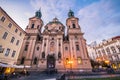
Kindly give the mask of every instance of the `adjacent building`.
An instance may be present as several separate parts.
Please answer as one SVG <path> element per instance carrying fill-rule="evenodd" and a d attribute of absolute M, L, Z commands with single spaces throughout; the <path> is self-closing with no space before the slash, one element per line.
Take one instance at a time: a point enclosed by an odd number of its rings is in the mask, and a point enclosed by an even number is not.
<path fill-rule="evenodd" d="M 32 68 L 40 70 L 52 69 L 63 70 L 69 69 L 74 70 L 91 70 L 91 68 L 90 59 L 89 61 L 86 45 L 86 41 L 83 36 L 84 34 L 83 32 L 82 34 L 81 28 L 78 21 L 80 20 L 78 18 L 74 16 L 74 13 L 71 9 L 68 13 L 68 17 L 66 20 L 66 26 L 61 23 L 57 18 L 55 18 L 51 21 L 47 23 L 47 24 L 43 26 L 44 23 L 42 19 L 41 20 L 42 15 L 40 10 L 38 10 L 35 14 L 35 16 L 30 18 L 29 19 L 29 23 L 25 30 L 26 34 L 26 35 L 22 44 L 22 49 L 21 47 L 20 54 L 18 60 L 18 64 L 20 65 L 31 66 L 31 70 Z M 65 26 L 67 29 L 67 34 L 65 34 Z M 44 27 L 44 31 L 40 30 Z"/>
<path fill-rule="evenodd" d="M 97 57 L 95 48 L 97 44 L 96 41 L 92 42 L 91 44 L 87 45 L 88 54 L 90 59 L 92 60 L 96 60 L 96 56 Z"/>
<path fill-rule="evenodd" d="M 23 40 L 26 33 L 25 32 L 19 25 L 17 25 L 13 19 L 0 7 L 0 67 L 8 67 L 13 65 L 17 63 L 17 59 L 19 55 L 20 51 L 20 49 L 22 45 Z"/>
<path fill-rule="evenodd" d="M 116 69 L 120 68 L 120 36 L 115 36 L 117 37 L 114 37 L 110 39 L 102 41 L 102 43 L 98 44 L 97 45 L 92 47 L 90 52 L 90 50 L 88 51 L 89 55 L 92 51 L 93 53 L 94 51 L 95 55 L 94 59 L 92 59 L 100 62 L 101 61 L 106 61 L 104 62 L 110 65 L 114 68 Z M 94 55 L 90 55 L 93 57 Z M 88 49 L 90 49 L 89 47 Z"/>

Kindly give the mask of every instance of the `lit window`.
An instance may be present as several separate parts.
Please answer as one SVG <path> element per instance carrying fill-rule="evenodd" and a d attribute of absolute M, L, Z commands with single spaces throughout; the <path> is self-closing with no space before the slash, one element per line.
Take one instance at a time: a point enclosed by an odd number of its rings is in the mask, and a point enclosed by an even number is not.
<path fill-rule="evenodd" d="M 81 58 L 79 56 L 78 58 L 78 63 L 81 64 L 82 62 Z"/>
<path fill-rule="evenodd" d="M 8 56 L 10 52 L 10 49 L 8 47 L 5 53 L 5 56 Z"/>
<path fill-rule="evenodd" d="M 3 16 L 1 19 L 2 23 L 3 22 L 5 21 L 5 17 Z"/>
<path fill-rule="evenodd" d="M 8 26 L 10 29 L 12 26 L 12 24 L 10 22 Z"/>
<path fill-rule="evenodd" d="M 15 31 L 17 34 L 18 30 L 18 29 L 16 29 Z"/>
<path fill-rule="evenodd" d="M 5 39 L 6 39 L 6 38 L 8 34 L 9 33 L 5 32 L 2 38 Z"/>
<path fill-rule="evenodd" d="M 19 40 L 17 40 L 16 45 L 19 45 Z"/>
<path fill-rule="evenodd" d="M 17 51 L 13 51 L 12 56 L 10 57 L 14 57 L 16 52 Z"/>
<path fill-rule="evenodd" d="M 15 39 L 14 36 L 13 38 L 12 36 L 11 43 L 13 43 Z"/>

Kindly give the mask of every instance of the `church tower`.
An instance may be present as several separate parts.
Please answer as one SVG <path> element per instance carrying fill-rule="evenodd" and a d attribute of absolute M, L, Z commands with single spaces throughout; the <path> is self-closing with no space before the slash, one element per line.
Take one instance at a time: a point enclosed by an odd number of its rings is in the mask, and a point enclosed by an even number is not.
<path fill-rule="evenodd" d="M 74 16 L 74 12 L 71 10 L 69 10 L 68 15 L 68 17 L 66 21 L 67 29 L 67 34 L 69 37 L 69 43 L 70 51 L 69 55 L 70 53 L 69 60 L 70 60 L 74 62 L 72 66 L 72 68 L 81 69 L 90 69 L 91 71 L 91 66 L 88 56 L 86 45 L 86 41 L 83 36 L 84 33 L 81 32 L 81 29 L 78 21 L 80 20 Z"/>
<path fill-rule="evenodd" d="M 36 42 L 40 40 L 41 39 L 40 35 L 41 37 L 41 29 L 43 25 L 43 23 L 42 18 L 41 20 L 42 15 L 40 10 L 38 10 L 35 14 L 35 16 L 31 18 L 29 18 L 29 23 L 25 30 L 26 34 L 26 35 L 23 42 L 22 49 L 19 56 L 18 63 L 19 64 L 23 65 L 27 65 L 31 66 L 33 63 L 35 58 L 36 60 L 38 59 L 34 57 L 34 52 L 36 44 Z"/>

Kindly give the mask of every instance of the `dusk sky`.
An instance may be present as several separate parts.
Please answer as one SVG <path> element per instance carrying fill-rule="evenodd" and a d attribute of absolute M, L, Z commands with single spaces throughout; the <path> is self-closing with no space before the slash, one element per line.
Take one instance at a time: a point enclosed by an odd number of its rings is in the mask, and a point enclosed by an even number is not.
<path fill-rule="evenodd" d="M 65 20 L 69 17 L 67 16 L 69 9 L 72 9 L 76 15 L 74 16 L 79 18 L 79 23 L 81 27 L 82 32 L 86 33 L 84 35 L 84 36 L 87 41 L 88 44 L 94 41 L 100 42 L 104 39 L 108 39 L 112 37 L 120 35 L 120 0 L 0 0 L 0 5 L 8 14 L 21 28 L 25 30 L 25 29 L 28 24 L 29 20 L 29 18 L 34 16 L 36 11 L 40 9 L 38 8 L 41 8 L 42 16 L 42 20 L 44 21 L 44 25 L 50 21 L 52 21 L 53 18 L 56 17 L 66 26 Z"/>

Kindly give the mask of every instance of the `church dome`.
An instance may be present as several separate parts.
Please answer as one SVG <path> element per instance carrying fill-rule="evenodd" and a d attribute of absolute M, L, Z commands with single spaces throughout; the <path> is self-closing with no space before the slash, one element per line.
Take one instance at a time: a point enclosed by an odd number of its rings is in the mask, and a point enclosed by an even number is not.
<path fill-rule="evenodd" d="M 45 28 L 46 29 L 50 31 L 55 31 L 53 30 L 59 31 L 63 31 L 64 27 L 64 25 L 57 19 L 59 18 L 54 17 L 56 18 L 52 18 L 54 19 L 46 25 Z"/>
<path fill-rule="evenodd" d="M 71 18 L 69 17 L 74 17 L 74 12 L 70 9 L 68 13 L 68 17 Z"/>
<path fill-rule="evenodd" d="M 37 12 L 36 10 L 35 17 L 39 18 L 43 17 L 42 16 L 40 8 Z"/>

